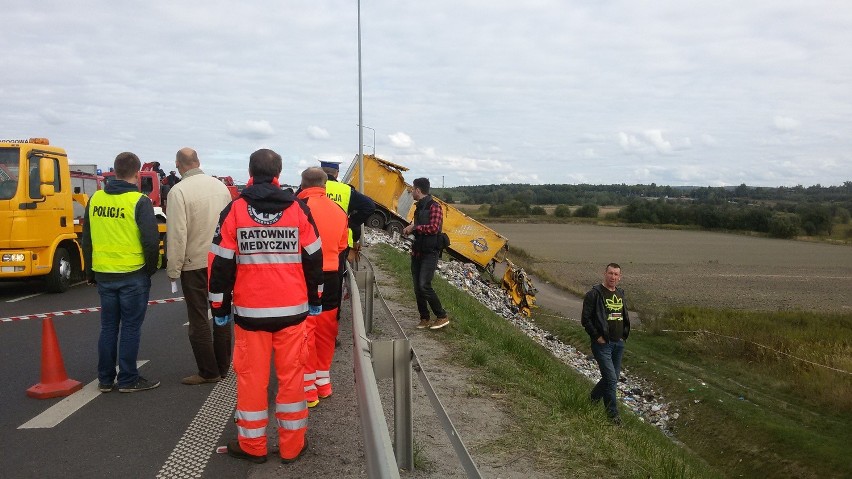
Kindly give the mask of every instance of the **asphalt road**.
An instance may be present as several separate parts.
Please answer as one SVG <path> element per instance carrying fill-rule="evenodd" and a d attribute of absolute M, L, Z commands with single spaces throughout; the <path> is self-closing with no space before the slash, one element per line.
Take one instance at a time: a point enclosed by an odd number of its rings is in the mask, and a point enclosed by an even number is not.
<path fill-rule="evenodd" d="M 155 274 L 143 329 L 139 355 L 141 375 L 163 382 L 156 390 L 128 394 L 116 392 L 101 394 L 96 391 L 97 340 L 101 313 L 79 311 L 100 306 L 96 288 L 80 284 L 61 294 L 40 294 L 40 283 L 0 283 L 0 473 L 2 478 L 70 478 L 133 477 L 206 478 L 235 477 L 252 478 L 314 476 L 348 478 L 367 477 L 352 375 L 351 321 L 341 321 L 341 343 L 331 370 L 335 381 L 335 394 L 329 401 L 312 410 L 308 435 L 311 442 L 307 455 L 295 464 L 283 466 L 271 452 L 267 464 L 255 465 L 213 452 L 237 434 L 232 420 L 235 398 L 234 376 L 214 385 L 184 386 L 179 379 L 196 371 L 186 332 L 185 304 L 180 300 L 182 293 L 172 294 L 163 271 Z M 43 319 L 31 315 L 70 311 L 52 318 L 68 377 L 84 383 L 84 389 L 66 398 L 36 399 L 28 397 L 25 390 L 40 382 Z M 540 304 L 571 319 L 578 318 L 579 299 L 567 300 L 557 288 L 535 284 L 539 288 Z M 275 428 L 269 427 L 270 445 L 275 443 Z M 270 392 L 276 390 L 275 380 L 270 378 Z M 426 404 L 418 414 L 431 414 Z M 350 314 L 344 301 L 344 318 Z"/>
<path fill-rule="evenodd" d="M 42 318 L 8 319 L 13 317 L 99 307 L 97 288 L 79 284 L 62 294 L 39 294 L 39 283 L 0 283 L 0 414 L 0 476 L 7 478 L 151 477 L 247 477 L 252 465 L 213 452 L 215 447 L 236 436 L 233 421 L 234 375 L 216 385 L 184 386 L 179 379 L 196 371 L 186 332 L 185 304 L 179 299 L 183 292 L 172 295 L 164 272 L 160 271 L 153 278 L 150 299 L 164 301 L 149 305 L 142 331 L 139 361 L 147 361 L 140 369 L 140 374 L 149 379 L 162 381 L 162 385 L 154 390 L 130 394 L 116 392 L 101 394 L 96 391 L 97 342 L 100 312 L 59 315 L 52 319 L 68 377 L 84 383 L 85 389 L 66 398 L 36 399 L 26 396 L 26 390 L 41 381 Z M 58 423 L 45 426 L 45 417 Z M 69 403 L 68 411 L 59 411 Z"/>

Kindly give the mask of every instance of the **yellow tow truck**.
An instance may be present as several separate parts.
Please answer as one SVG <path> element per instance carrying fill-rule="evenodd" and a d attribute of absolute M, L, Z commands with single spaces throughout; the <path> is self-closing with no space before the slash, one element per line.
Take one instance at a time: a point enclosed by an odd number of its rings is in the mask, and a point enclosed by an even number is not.
<path fill-rule="evenodd" d="M 0 280 L 22 280 L 39 277 L 43 279 L 47 292 L 57 293 L 66 291 L 74 280 L 82 279 L 84 266 L 81 242 L 83 216 L 89 197 L 104 186 L 103 179 L 94 168 L 85 170 L 69 163 L 65 149 L 51 145 L 46 138 L 0 139 Z M 165 235 L 165 222 L 159 226 L 161 237 Z"/>

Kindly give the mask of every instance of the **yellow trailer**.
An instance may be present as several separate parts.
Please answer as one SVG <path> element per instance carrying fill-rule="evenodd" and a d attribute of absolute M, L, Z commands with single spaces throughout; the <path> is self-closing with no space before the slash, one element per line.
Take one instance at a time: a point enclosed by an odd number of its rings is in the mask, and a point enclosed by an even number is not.
<path fill-rule="evenodd" d="M 386 230 L 390 233 L 401 232 L 404 227 L 412 221 L 415 207 L 410 185 L 406 182 L 402 173 L 409 168 L 370 155 L 364 155 L 364 193 L 376 202 L 377 210 L 367 221 L 366 225 L 374 228 Z M 495 263 L 503 261 L 509 244 L 506 238 L 438 198 L 433 196 L 443 209 L 444 215 L 443 231 L 449 236 L 451 243 L 449 253 L 460 260 L 472 262 L 487 270 L 492 271 Z M 359 183 L 357 155 L 342 180 L 358 189 Z"/>

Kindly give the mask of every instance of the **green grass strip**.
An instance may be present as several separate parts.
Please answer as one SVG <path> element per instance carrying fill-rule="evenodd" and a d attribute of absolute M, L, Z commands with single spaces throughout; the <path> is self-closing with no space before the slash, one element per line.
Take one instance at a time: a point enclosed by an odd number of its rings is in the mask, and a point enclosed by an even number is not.
<path fill-rule="evenodd" d="M 533 458 L 539 467 L 559 477 L 688 478 L 720 477 L 719 472 L 710 467 L 696 454 L 676 444 L 655 427 L 644 423 L 624 409 L 624 428 L 611 426 L 601 406 L 592 406 L 588 398 L 592 385 L 587 379 L 559 360 L 511 324 L 468 295 L 436 277 L 433 284 L 453 322 L 437 334 L 451 349 L 452 361 L 478 370 L 477 383 L 472 390 L 483 387 L 505 399 L 506 413 L 515 420 L 501 438 L 476 447 L 516 458 L 520 451 Z M 408 256 L 386 245 L 376 245 L 377 265 L 396 278 L 396 285 L 414 302 L 410 278 L 410 264 Z"/>

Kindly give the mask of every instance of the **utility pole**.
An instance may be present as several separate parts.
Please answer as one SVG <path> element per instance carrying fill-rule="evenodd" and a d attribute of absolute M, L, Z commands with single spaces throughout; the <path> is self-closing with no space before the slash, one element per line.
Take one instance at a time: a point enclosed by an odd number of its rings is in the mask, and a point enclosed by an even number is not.
<path fill-rule="evenodd" d="M 358 191 L 364 193 L 363 140 L 363 120 L 362 97 L 362 77 L 361 54 L 361 8 L 360 10 L 361 1 L 358 0 L 357 6 L 358 10 L 357 20 L 358 24 L 358 104 L 359 116 L 358 120 L 359 130 L 359 145 L 358 164 L 359 180 Z"/>

